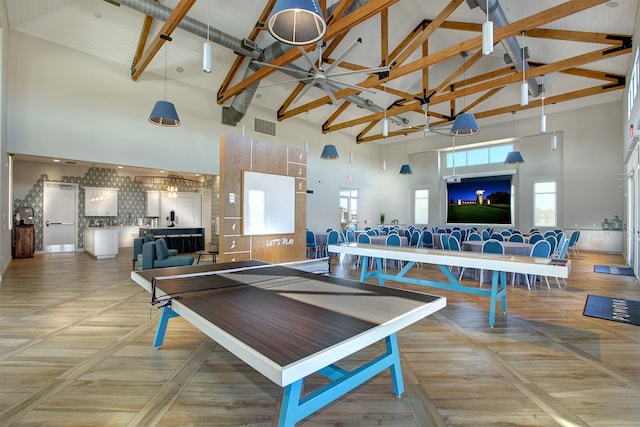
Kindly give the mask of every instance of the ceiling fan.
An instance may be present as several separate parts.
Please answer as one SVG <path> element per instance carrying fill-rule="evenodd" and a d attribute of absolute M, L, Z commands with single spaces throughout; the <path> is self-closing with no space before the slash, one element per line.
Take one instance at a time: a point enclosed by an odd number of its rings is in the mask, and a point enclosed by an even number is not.
<path fill-rule="evenodd" d="M 325 68 L 325 64 L 323 60 L 322 53 L 323 41 L 317 43 L 318 57 L 317 64 L 301 46 L 297 46 L 303 56 L 310 65 L 310 70 L 308 71 L 291 64 L 287 66 L 280 66 L 253 60 L 255 64 L 272 67 L 288 73 L 301 76 L 292 80 L 262 87 L 269 87 L 294 82 L 303 82 L 308 85 L 299 93 L 294 102 L 300 99 L 313 85 L 322 88 L 328 95 L 336 105 L 338 101 L 334 94 L 333 85 L 340 88 L 349 88 L 372 93 L 376 92 L 367 88 L 364 88 L 335 78 L 351 75 L 367 73 L 368 74 L 388 72 L 392 67 L 387 66 L 340 72 L 332 72 L 352 50 L 362 43 L 362 39 L 359 38 L 348 48 L 331 64 Z"/>

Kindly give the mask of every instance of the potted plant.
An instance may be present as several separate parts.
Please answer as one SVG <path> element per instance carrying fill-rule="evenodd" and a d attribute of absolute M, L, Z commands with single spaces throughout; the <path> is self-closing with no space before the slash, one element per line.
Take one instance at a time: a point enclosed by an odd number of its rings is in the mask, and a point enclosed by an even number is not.
<path fill-rule="evenodd" d="M 380 223 L 383 224 L 384 224 L 385 217 L 385 213 L 380 213 Z"/>

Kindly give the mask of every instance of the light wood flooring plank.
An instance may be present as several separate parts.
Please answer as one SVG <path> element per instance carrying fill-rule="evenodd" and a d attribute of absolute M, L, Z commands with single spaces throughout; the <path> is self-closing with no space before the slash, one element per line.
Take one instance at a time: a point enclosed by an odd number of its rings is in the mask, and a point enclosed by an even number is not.
<path fill-rule="evenodd" d="M 131 251 L 123 250 L 116 259 L 96 260 L 83 253 L 38 255 L 31 259 L 14 259 L 4 273 L 0 289 L 0 424 L 10 426 L 35 425 L 60 426 L 272 426 L 282 390 L 181 319 L 171 319 L 163 348 L 157 351 L 151 347 L 160 311 L 150 308 L 148 294 L 129 279 Z M 574 263 L 567 286 L 535 286 L 529 292 L 525 286 L 508 286 L 508 314 L 497 316 L 495 328 L 488 328 L 488 298 L 391 282 L 386 285 L 447 296 L 448 307 L 398 333 L 406 390 L 401 398 L 394 397 L 387 371 L 299 423 L 303 426 L 500 426 L 504 425 L 535 426 L 581 425 L 596 426 L 637 426 L 640 414 L 637 404 L 640 400 L 640 327 L 581 316 L 588 293 L 640 300 L 640 288 L 637 278 L 594 273 L 593 264 L 618 265 L 625 263 L 620 255 L 583 253 Z M 382 350 L 379 343 L 341 362 L 347 370 Z M 443 280 L 438 267 L 424 265 L 409 272 L 414 277 Z M 359 273 L 352 263 L 340 264 L 333 260 L 332 273 L 357 280 Z M 306 391 L 322 385 L 325 378 L 315 375 L 308 379 Z M 465 284 L 477 286 L 477 282 L 465 279 Z"/>

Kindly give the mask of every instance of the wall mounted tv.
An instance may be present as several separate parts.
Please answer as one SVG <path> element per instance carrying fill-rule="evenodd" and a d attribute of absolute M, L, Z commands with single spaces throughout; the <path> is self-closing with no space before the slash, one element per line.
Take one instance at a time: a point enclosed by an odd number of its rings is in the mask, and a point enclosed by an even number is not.
<path fill-rule="evenodd" d="M 295 232 L 295 181 L 294 177 L 248 171 L 244 171 L 242 185 L 243 183 L 243 234 L 248 235 L 290 234 Z"/>
<path fill-rule="evenodd" d="M 513 224 L 511 213 L 511 197 L 512 175 L 463 178 L 458 182 L 447 182 L 447 223 L 482 224 Z"/>

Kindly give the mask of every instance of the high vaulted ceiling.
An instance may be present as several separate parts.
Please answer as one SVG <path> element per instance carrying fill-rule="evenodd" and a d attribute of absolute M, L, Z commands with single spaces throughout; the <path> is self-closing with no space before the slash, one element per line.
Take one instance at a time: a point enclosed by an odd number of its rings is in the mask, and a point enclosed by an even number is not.
<path fill-rule="evenodd" d="M 355 73 L 338 76 L 335 80 L 362 87 L 363 91 L 331 85 L 337 104 L 319 87 L 312 87 L 299 96 L 306 84 L 292 81 L 311 67 L 297 48 L 276 42 L 263 25 L 276 0 L 162 0 L 133 0 L 111 1 L 89 0 L 0 0 L 5 2 L 10 28 L 121 64 L 130 77 L 143 85 L 152 73 L 163 75 L 166 61 L 167 77 L 211 91 L 212 99 L 225 107 L 222 122 L 236 124 L 252 102 L 277 112 L 277 121 L 299 116 L 322 127 L 324 132 L 346 131 L 359 143 L 374 141 L 382 143 L 382 119 L 390 117 L 389 137 L 423 131 L 427 104 L 430 126 L 446 129 L 459 112 L 473 112 L 480 124 L 511 121 L 511 112 L 525 110 L 518 117 L 539 115 L 543 96 L 545 107 L 561 110 L 620 100 L 624 93 L 625 76 L 632 51 L 631 40 L 639 0 L 489 0 L 490 19 L 494 22 L 494 54 L 481 56 L 481 27 L 486 18 L 486 0 L 319 0 L 329 26 L 321 48 L 307 46 L 308 57 L 316 61 L 320 49 L 326 68 L 359 39 L 363 41 L 345 54 L 333 73 L 391 65 L 388 74 Z M 214 71 L 210 74 L 202 73 L 202 43 L 208 38 L 214 42 Z M 520 86 L 524 78 L 529 82 L 529 105 L 520 106 Z M 522 52 L 526 54 L 524 77 L 522 72 Z M 173 39 L 166 46 L 161 33 Z M 264 62 L 298 71 L 266 66 Z"/>

